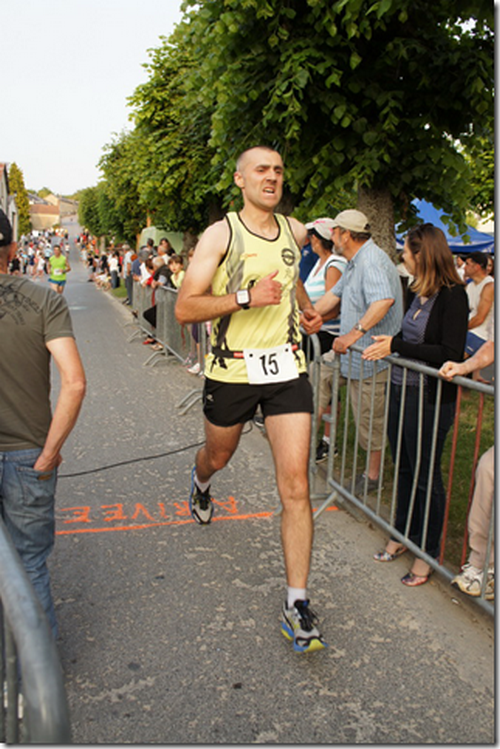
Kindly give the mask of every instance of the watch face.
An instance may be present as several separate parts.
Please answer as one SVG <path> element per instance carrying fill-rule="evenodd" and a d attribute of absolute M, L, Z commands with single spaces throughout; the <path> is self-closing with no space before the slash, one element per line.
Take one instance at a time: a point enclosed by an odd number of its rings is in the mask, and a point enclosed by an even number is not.
<path fill-rule="evenodd" d="M 250 300 L 250 295 L 248 290 L 247 289 L 243 289 L 236 292 L 236 300 L 238 304 L 242 306 L 247 305 L 249 304 Z"/>

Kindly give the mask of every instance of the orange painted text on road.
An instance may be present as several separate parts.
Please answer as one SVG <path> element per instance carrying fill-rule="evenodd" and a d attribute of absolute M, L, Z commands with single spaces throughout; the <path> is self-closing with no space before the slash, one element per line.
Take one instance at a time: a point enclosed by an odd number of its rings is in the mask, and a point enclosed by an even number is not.
<path fill-rule="evenodd" d="M 57 508 L 57 526 L 56 535 L 65 535 L 83 533 L 94 533 L 135 530 L 161 526 L 186 524 L 195 522 L 191 517 L 188 501 L 172 502 L 168 509 L 165 503 L 159 501 L 155 504 L 135 503 L 121 503 L 107 504 L 94 507 L 84 505 L 66 508 Z M 271 517 L 274 511 L 268 511 L 248 513 L 240 510 L 234 497 L 230 496 L 227 500 L 214 500 L 215 512 L 212 521 L 261 519 Z M 330 510 L 338 509 L 332 506 Z"/>

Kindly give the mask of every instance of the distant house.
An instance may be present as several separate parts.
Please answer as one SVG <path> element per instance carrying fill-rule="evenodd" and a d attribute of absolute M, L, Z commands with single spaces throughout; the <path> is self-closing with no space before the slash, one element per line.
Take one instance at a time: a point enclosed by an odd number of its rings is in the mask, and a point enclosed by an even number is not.
<path fill-rule="evenodd" d="M 60 216 L 57 198 L 53 201 L 50 201 L 46 198 L 42 198 L 36 194 L 28 192 L 30 218 L 33 231 L 44 231 L 52 229 L 56 225 L 60 223 Z M 53 198 L 56 196 L 50 196 Z"/>
<path fill-rule="evenodd" d="M 51 193 L 50 193 L 46 195 L 45 194 L 44 200 L 45 202 L 54 206 L 59 206 L 59 198 L 55 195 Z"/>
<path fill-rule="evenodd" d="M 14 239 L 18 239 L 18 212 L 14 196 L 10 194 L 7 164 L 3 163 L 0 163 L 0 206 L 10 220 L 12 226 Z"/>
<path fill-rule="evenodd" d="M 11 224 L 13 230 L 13 234 L 14 240 L 18 241 L 19 235 L 18 237 L 19 232 L 18 230 L 19 224 L 18 211 L 16 201 L 14 195 L 9 195 L 8 209 L 7 214 Z"/>
<path fill-rule="evenodd" d="M 59 206 L 60 214 L 61 218 L 71 215 L 76 215 L 78 212 L 78 201 L 63 197 L 59 198 Z"/>
<path fill-rule="evenodd" d="M 7 215 L 8 209 L 9 187 L 7 169 L 6 164 L 0 162 L 0 206 Z"/>
<path fill-rule="evenodd" d="M 56 225 L 60 223 L 59 207 L 45 203 L 45 204 L 38 203 L 34 204 L 30 204 L 30 218 L 33 230 L 40 231 L 44 231 L 52 229 Z"/>
<path fill-rule="evenodd" d="M 28 192 L 28 197 L 29 203 L 30 205 L 35 204 L 47 204 L 47 201 L 42 198 L 37 194 L 36 193 Z"/>
<path fill-rule="evenodd" d="M 30 215 L 33 229 L 40 231 L 50 229 L 55 225 L 61 223 L 61 220 L 67 216 L 77 214 L 79 202 L 50 193 L 42 199 L 37 195 L 29 194 L 30 208 Z"/>

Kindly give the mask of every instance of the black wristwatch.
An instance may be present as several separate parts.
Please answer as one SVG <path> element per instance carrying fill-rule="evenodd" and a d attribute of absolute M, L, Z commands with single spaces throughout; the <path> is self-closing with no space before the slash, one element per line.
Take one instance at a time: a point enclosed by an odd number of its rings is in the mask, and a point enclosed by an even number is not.
<path fill-rule="evenodd" d="M 368 331 L 358 322 L 354 327 L 355 330 L 361 332 L 362 334 L 366 334 Z"/>
<path fill-rule="evenodd" d="M 247 310 L 250 306 L 250 291 L 247 289 L 241 289 L 236 292 L 236 301 L 239 306 L 243 309 Z"/>

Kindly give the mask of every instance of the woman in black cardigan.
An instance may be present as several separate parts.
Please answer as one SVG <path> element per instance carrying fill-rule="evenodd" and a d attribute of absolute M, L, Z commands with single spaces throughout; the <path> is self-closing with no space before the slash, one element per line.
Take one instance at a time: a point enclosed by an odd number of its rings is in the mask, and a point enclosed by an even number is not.
<path fill-rule="evenodd" d="M 468 303 L 464 285 L 456 271 L 452 255 L 442 231 L 431 224 L 423 224 L 412 229 L 407 235 L 402 258 L 409 272 L 415 279 L 408 289 L 406 311 L 401 332 L 395 336 L 374 336 L 375 343 L 365 349 L 363 359 L 376 360 L 394 353 L 439 369 L 446 360 L 462 361 L 468 324 Z M 437 378 L 424 376 L 423 420 L 420 441 L 418 420 L 420 374 L 409 370 L 407 374 L 398 481 L 398 495 L 395 528 L 405 536 L 420 446 L 421 452 L 416 493 L 408 531 L 409 538 L 422 549 L 425 537 L 425 550 L 431 557 L 438 558 L 445 508 L 445 492 L 441 474 L 441 458 L 447 434 L 454 420 L 456 393 L 456 385 L 443 383 L 428 522 L 425 529 L 426 498 L 430 470 L 431 444 L 435 413 Z M 394 460 L 396 456 L 402 395 L 402 367 L 393 366 L 391 378 L 391 398 L 389 406 L 388 437 Z M 410 572 L 401 579 L 404 584 L 413 587 L 427 582 L 432 568 L 423 560 L 416 557 Z M 375 561 L 391 562 L 407 549 L 397 540 L 390 538 L 384 551 L 375 555 Z"/>

